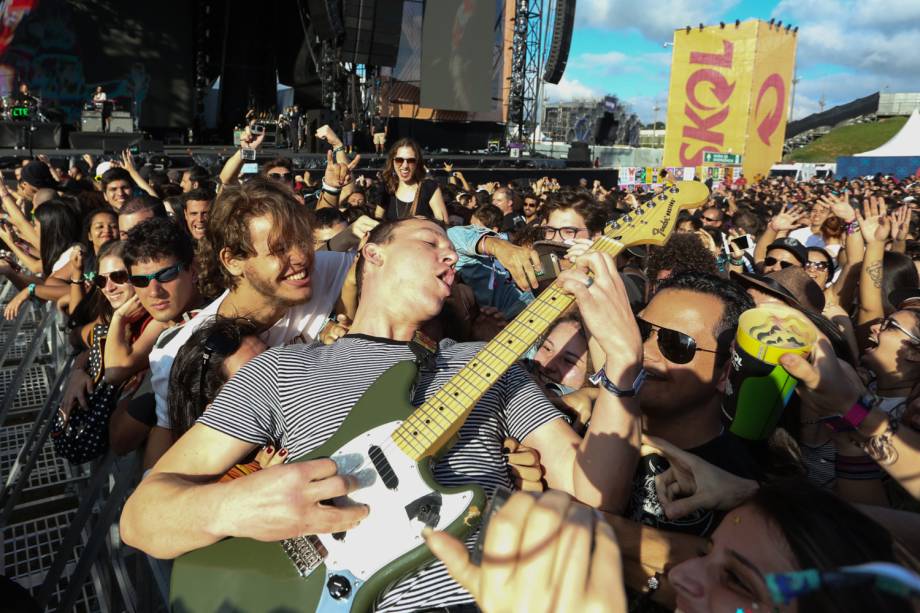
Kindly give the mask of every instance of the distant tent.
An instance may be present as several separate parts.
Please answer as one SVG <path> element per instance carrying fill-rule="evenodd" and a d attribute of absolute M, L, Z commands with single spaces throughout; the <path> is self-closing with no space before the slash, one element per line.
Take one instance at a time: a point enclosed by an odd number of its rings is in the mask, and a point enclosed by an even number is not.
<path fill-rule="evenodd" d="M 884 144 L 873 150 L 838 158 L 837 163 L 836 176 L 853 178 L 881 173 L 902 178 L 916 175 L 920 176 L 920 109 L 915 109 L 900 131 Z"/>
<path fill-rule="evenodd" d="M 884 144 L 873 150 L 861 153 L 855 154 L 856 157 L 881 157 L 920 156 L 920 109 L 914 109 L 909 119 L 897 134 Z"/>

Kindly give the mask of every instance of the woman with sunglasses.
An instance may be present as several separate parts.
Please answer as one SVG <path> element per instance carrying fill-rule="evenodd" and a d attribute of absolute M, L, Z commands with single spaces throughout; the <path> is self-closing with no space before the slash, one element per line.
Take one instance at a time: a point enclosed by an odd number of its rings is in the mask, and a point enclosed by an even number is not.
<path fill-rule="evenodd" d="M 382 177 L 387 193 L 387 198 L 383 204 L 376 207 L 375 218 L 389 221 L 416 216 L 423 216 L 447 224 L 448 214 L 441 190 L 436 181 L 426 178 L 425 163 L 420 146 L 412 139 L 405 138 L 396 142 L 389 151 Z"/>
<path fill-rule="evenodd" d="M 75 317 L 79 317 L 77 305 L 98 305 L 98 316 L 80 329 L 80 338 L 86 350 L 76 359 L 60 409 L 53 426 L 52 434 L 63 455 L 76 462 L 91 460 L 107 448 L 108 432 L 108 419 L 118 399 L 134 392 L 128 383 L 133 376 L 147 369 L 149 353 L 156 339 L 166 326 L 153 320 L 142 306 L 136 296 L 123 260 L 124 242 L 111 241 L 101 247 L 98 256 L 98 271 L 92 283 L 105 300 L 91 302 L 87 299 L 74 305 Z M 69 428 L 72 412 L 81 409 L 87 412 L 80 415 L 79 424 Z"/>

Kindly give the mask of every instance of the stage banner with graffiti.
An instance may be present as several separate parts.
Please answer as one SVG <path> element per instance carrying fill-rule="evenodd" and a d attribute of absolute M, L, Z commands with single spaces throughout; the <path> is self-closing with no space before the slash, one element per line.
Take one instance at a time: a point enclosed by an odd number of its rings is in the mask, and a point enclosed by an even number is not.
<path fill-rule="evenodd" d="M 740 23 L 675 31 L 674 39 L 664 159 L 664 166 L 702 166 L 705 151 L 740 154 L 743 160 L 743 171 L 746 176 L 766 175 L 772 165 L 781 158 L 794 65 L 796 34 L 762 21 L 751 20 Z"/>

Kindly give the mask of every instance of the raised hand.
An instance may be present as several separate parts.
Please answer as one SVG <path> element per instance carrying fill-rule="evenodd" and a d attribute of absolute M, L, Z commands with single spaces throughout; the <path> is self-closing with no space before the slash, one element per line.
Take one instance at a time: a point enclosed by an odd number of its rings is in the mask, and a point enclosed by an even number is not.
<path fill-rule="evenodd" d="M 336 163 L 331 149 L 327 153 L 327 165 L 323 180 L 326 185 L 330 187 L 340 189 L 351 181 L 351 173 L 356 168 L 359 163 L 361 158 L 360 154 L 355 156 L 353 160 L 347 164 Z"/>
<path fill-rule="evenodd" d="M 832 213 L 847 223 L 852 223 L 856 218 L 856 214 L 855 210 L 851 205 L 849 201 L 850 193 L 846 191 L 839 195 L 828 195 L 822 196 L 819 200 L 820 203 L 828 206 Z"/>
<path fill-rule="evenodd" d="M 699 509 L 717 510 L 728 510 L 734 508 L 752 495 L 759 488 L 756 482 L 733 475 L 693 454 L 685 451 L 662 439 L 650 437 L 643 437 L 642 455 L 658 452 L 668 460 L 670 467 L 655 478 L 656 493 L 665 515 L 672 520 L 678 519 Z"/>
<path fill-rule="evenodd" d="M 490 613 L 569 611 L 591 613 L 627 611 L 620 550 L 612 527 L 592 509 L 574 501 L 566 494 L 549 490 L 538 497 L 524 493 L 515 493 L 491 519 L 486 529 L 482 563 L 479 567 L 473 564 L 463 543 L 448 533 L 423 531 L 428 547 L 445 565 L 451 576 L 472 594 L 481 609 Z"/>
<path fill-rule="evenodd" d="M 449 175 L 451 175 L 453 168 L 454 164 L 445 162 L 443 166 L 444 171 Z"/>
<path fill-rule="evenodd" d="M 879 242 L 885 242 L 888 238 L 891 232 L 891 221 L 887 215 L 887 206 L 883 198 L 872 196 L 863 201 L 862 212 L 858 211 L 856 213 L 860 226 L 861 232 L 866 243 Z"/>
<path fill-rule="evenodd" d="M 895 241 L 901 241 L 906 240 L 909 229 L 911 217 L 911 211 L 908 205 L 904 205 L 894 210 L 889 216 L 891 227 L 891 239 Z"/>
<path fill-rule="evenodd" d="M 263 132 L 255 136 L 251 131 L 249 125 L 242 131 L 240 142 L 241 148 L 258 150 L 261 146 L 264 140 L 266 132 Z"/>
<path fill-rule="evenodd" d="M 317 138 L 326 142 L 335 148 L 342 146 L 342 142 L 329 125 L 324 125 L 317 129 L 315 134 Z"/>
<path fill-rule="evenodd" d="M 808 213 L 800 206 L 796 206 L 788 207 L 773 217 L 769 223 L 770 227 L 777 232 L 790 231 L 795 229 L 804 225 L 803 220 L 808 217 Z"/>

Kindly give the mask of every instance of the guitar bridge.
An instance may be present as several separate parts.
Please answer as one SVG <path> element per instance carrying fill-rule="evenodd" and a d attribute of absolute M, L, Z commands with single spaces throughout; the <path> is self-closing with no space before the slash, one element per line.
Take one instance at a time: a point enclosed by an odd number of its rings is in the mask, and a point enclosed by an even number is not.
<path fill-rule="evenodd" d="M 321 565 L 328 553 L 319 539 L 313 535 L 308 535 L 282 540 L 281 544 L 282 548 L 291 561 L 300 576 L 305 577 L 309 576 L 317 567 Z"/>

